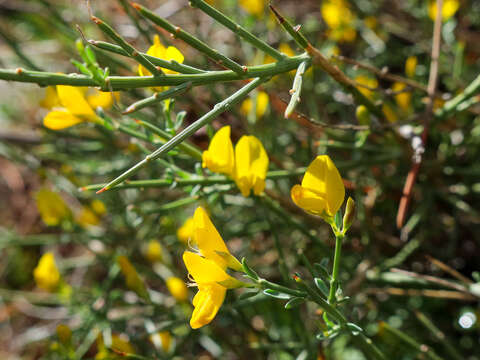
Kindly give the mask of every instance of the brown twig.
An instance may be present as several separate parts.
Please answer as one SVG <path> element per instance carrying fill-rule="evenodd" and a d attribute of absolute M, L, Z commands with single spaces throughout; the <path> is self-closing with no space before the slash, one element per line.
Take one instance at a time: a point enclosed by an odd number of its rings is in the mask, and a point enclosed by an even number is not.
<path fill-rule="evenodd" d="M 411 79 L 389 73 L 387 67 L 380 69 L 374 66 L 340 55 L 332 55 L 333 58 L 342 62 L 353 65 L 371 72 L 380 78 L 382 78 L 394 82 L 400 82 L 405 84 L 412 88 L 414 88 L 426 92 L 428 91 L 427 86 Z"/>
<path fill-rule="evenodd" d="M 396 224 L 399 229 L 403 227 L 408 209 L 409 204 L 412 194 L 412 190 L 417 178 L 420 168 L 428 137 L 430 123 L 433 118 L 433 105 L 437 86 L 438 74 L 438 60 L 440 52 L 441 31 L 442 23 L 442 14 L 443 0 L 436 0 L 437 11 L 434 26 L 432 45 L 431 59 L 429 80 L 427 89 L 428 99 L 424 117 L 424 128 L 421 137 L 422 145 L 414 149 L 413 162 L 412 166 L 408 174 L 403 190 L 397 213 Z"/>
<path fill-rule="evenodd" d="M 470 301 L 477 301 L 478 299 L 472 295 L 460 292 L 448 290 L 436 290 L 426 289 L 422 290 L 416 289 L 409 289 L 395 288 L 389 287 L 391 288 L 368 288 L 364 291 L 368 294 L 385 294 L 397 296 L 421 296 L 435 298 L 449 299 L 453 300 Z"/>
<path fill-rule="evenodd" d="M 454 277 L 460 281 L 467 284 L 473 284 L 473 281 L 460 273 L 456 270 L 449 266 L 443 262 L 430 256 L 431 255 L 426 255 L 426 258 L 436 266 L 440 269 Z"/>

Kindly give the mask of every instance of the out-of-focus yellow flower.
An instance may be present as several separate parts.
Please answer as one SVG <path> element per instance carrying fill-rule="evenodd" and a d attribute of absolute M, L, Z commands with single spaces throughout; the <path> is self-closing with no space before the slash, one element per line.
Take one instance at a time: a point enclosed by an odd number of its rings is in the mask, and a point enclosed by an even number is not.
<path fill-rule="evenodd" d="M 83 90 L 76 87 L 61 85 L 57 85 L 56 89 L 58 100 L 62 107 L 60 108 L 56 108 L 48 113 L 43 120 L 44 126 L 52 130 L 59 130 L 67 128 L 86 121 L 95 122 L 99 122 L 100 120 L 86 99 Z"/>
<path fill-rule="evenodd" d="M 461 3 L 457 0 L 445 0 L 443 1 L 442 12 L 442 20 L 445 21 L 452 17 L 457 11 Z M 429 17 L 434 21 L 436 17 L 437 8 L 435 0 L 430 0 L 429 2 L 428 9 Z"/>
<path fill-rule="evenodd" d="M 98 225 L 100 222 L 100 218 L 89 208 L 85 206 L 79 211 L 81 212 L 77 215 L 75 219 L 76 223 L 85 228 Z"/>
<path fill-rule="evenodd" d="M 364 105 L 359 105 L 356 109 L 356 117 L 360 125 L 370 125 L 370 114 L 368 108 Z"/>
<path fill-rule="evenodd" d="M 211 140 L 208 149 L 202 153 L 202 168 L 208 167 L 207 168 L 214 172 L 221 173 L 231 176 L 233 175 L 234 167 L 234 151 L 232 142 L 230 138 L 230 134 L 231 130 L 230 126 L 225 126 L 218 130 Z"/>
<path fill-rule="evenodd" d="M 262 193 L 265 187 L 265 181 L 269 163 L 268 156 L 261 142 L 254 136 L 247 136 L 243 135 L 235 146 L 235 175 L 234 179 L 243 196 L 248 197 L 252 189 L 255 195 L 258 195 Z"/>
<path fill-rule="evenodd" d="M 411 105 L 411 100 L 412 94 L 408 91 L 404 91 L 406 87 L 406 84 L 404 83 L 399 82 L 395 82 L 392 87 L 393 92 L 395 92 L 395 93 L 399 92 L 399 93 L 395 95 L 395 98 L 396 102 L 401 109 L 405 111 L 409 110 Z"/>
<path fill-rule="evenodd" d="M 383 104 L 382 109 L 382 111 L 386 118 L 390 123 L 394 123 L 394 122 L 398 121 L 398 117 L 394 110 L 393 111 L 392 107 L 387 104 Z"/>
<path fill-rule="evenodd" d="M 186 285 L 185 282 L 180 279 L 176 277 L 170 277 L 166 280 L 166 284 L 169 291 L 174 298 L 178 301 L 182 302 L 187 300 L 188 298 L 188 290 Z"/>
<path fill-rule="evenodd" d="M 34 278 L 36 283 L 39 288 L 49 291 L 55 291 L 58 287 L 60 283 L 61 277 L 55 262 L 54 253 L 48 252 L 43 254 L 33 272 Z"/>
<path fill-rule="evenodd" d="M 363 87 L 364 86 L 358 86 L 358 90 L 365 96 L 370 99 L 373 99 L 374 95 L 374 92 L 368 88 L 370 88 L 374 89 L 378 87 L 378 82 L 375 78 L 371 78 L 367 76 L 363 75 L 360 75 L 355 78 L 356 83 L 369 87 L 367 88 Z"/>
<path fill-rule="evenodd" d="M 415 76 L 416 69 L 418 62 L 418 60 L 416 56 L 409 56 L 406 61 L 405 64 L 405 73 L 407 77 L 412 78 Z"/>
<path fill-rule="evenodd" d="M 96 199 L 90 203 L 92 209 L 96 214 L 101 216 L 102 215 L 106 214 L 106 210 L 107 211 L 105 204 L 100 200 Z"/>
<path fill-rule="evenodd" d="M 114 99 L 118 101 L 120 97 L 120 92 L 113 92 L 113 97 L 111 92 L 104 92 L 94 89 L 93 88 L 91 92 L 89 88 L 86 94 L 86 99 L 90 106 L 94 109 L 100 107 L 106 109 L 113 107 Z"/>
<path fill-rule="evenodd" d="M 293 49 L 286 43 L 280 43 L 278 50 L 284 54 L 290 57 L 295 56 L 295 53 Z M 263 63 L 266 64 L 272 63 L 278 61 L 269 55 L 266 55 L 264 59 Z M 297 70 L 294 70 L 290 71 L 294 73 Z"/>
<path fill-rule="evenodd" d="M 194 329 L 204 326 L 213 320 L 224 300 L 227 289 L 242 286 L 242 283 L 237 280 L 226 273 L 225 270 L 228 267 L 238 270 L 242 268 L 241 264 L 230 253 L 223 240 L 211 221 L 203 208 L 200 207 L 196 209 L 194 216 L 194 239 L 199 249 L 201 255 L 187 251 L 183 255 L 183 259 L 188 271 L 193 278 L 199 289 L 193 300 L 194 310 L 190 322 L 191 327 Z"/>
<path fill-rule="evenodd" d="M 269 97 L 267 93 L 262 91 L 257 92 L 256 101 L 256 105 L 255 110 L 257 119 L 261 118 L 265 114 L 268 107 Z M 242 114 L 247 115 L 251 112 L 253 104 L 252 100 L 251 98 L 247 98 L 242 102 L 240 111 L 241 110 Z"/>
<path fill-rule="evenodd" d="M 36 204 L 42 219 L 44 223 L 48 226 L 55 226 L 61 223 L 61 221 L 69 217 L 72 214 L 62 198 L 56 193 L 46 189 L 40 189 L 35 195 Z"/>
<path fill-rule="evenodd" d="M 113 334 L 111 337 L 111 349 L 115 351 L 127 354 L 135 354 L 135 350 L 131 344 L 126 340 L 122 339 L 119 335 Z M 97 343 L 98 351 L 95 357 L 96 360 L 101 360 L 122 359 L 125 357 L 115 354 L 115 352 L 110 352 L 105 345 L 102 335 L 97 338 Z"/>
<path fill-rule="evenodd" d="M 184 59 L 183 55 L 176 47 L 172 46 L 165 47 L 161 42 L 159 36 L 155 34 L 154 39 L 154 44 L 148 49 L 147 54 L 167 61 L 175 61 L 179 63 L 183 63 Z M 138 69 L 139 76 L 150 76 L 151 74 L 146 68 L 140 65 Z M 177 72 L 167 69 L 162 68 L 162 71 L 167 74 L 176 74 Z"/>
<path fill-rule="evenodd" d="M 350 42 L 355 40 L 356 36 L 356 31 L 354 26 L 355 16 L 350 9 L 348 3 L 343 0 L 330 0 L 322 2 L 321 10 L 322 16 L 329 29 L 328 36 L 333 40 L 341 42 Z"/>
<path fill-rule="evenodd" d="M 344 201 L 345 194 L 345 190 L 343 182 L 338 170 L 328 155 L 319 155 L 308 167 L 302 181 L 302 185 L 295 185 L 291 190 L 291 197 L 295 204 L 306 211 L 315 215 L 319 215 L 325 218 L 332 218 L 336 213 Z"/>
<path fill-rule="evenodd" d="M 193 240 L 193 228 L 194 222 L 192 217 L 189 217 L 177 231 L 177 236 L 179 240 L 185 243 L 186 243 L 190 240 Z"/>
<path fill-rule="evenodd" d="M 59 324 L 56 329 L 57 335 L 59 339 L 60 343 L 62 343 L 64 345 L 68 345 L 71 341 L 72 336 L 72 332 L 70 328 L 67 325 L 63 324 Z"/>
<path fill-rule="evenodd" d="M 163 256 L 163 252 L 161 244 L 156 240 L 150 240 L 148 244 L 145 251 L 145 255 L 148 260 L 153 263 L 162 261 Z"/>
<path fill-rule="evenodd" d="M 239 0 L 239 4 L 245 11 L 251 15 L 258 17 L 263 17 L 264 13 L 265 1 L 263 0 Z"/>
<path fill-rule="evenodd" d="M 139 276 L 137 272 L 133 266 L 130 262 L 125 256 L 122 255 L 117 257 L 117 263 L 120 267 L 121 271 L 125 278 L 127 287 L 138 295 L 145 300 L 149 300 L 149 295 L 144 283 Z"/>
<path fill-rule="evenodd" d="M 155 346 L 157 348 L 161 348 L 165 353 L 169 352 L 172 345 L 172 338 L 171 334 L 167 331 L 162 331 L 151 335 L 150 339 Z"/>
<path fill-rule="evenodd" d="M 377 26 L 378 22 L 376 17 L 374 16 L 369 16 L 364 19 L 364 23 L 369 29 L 374 30 Z"/>

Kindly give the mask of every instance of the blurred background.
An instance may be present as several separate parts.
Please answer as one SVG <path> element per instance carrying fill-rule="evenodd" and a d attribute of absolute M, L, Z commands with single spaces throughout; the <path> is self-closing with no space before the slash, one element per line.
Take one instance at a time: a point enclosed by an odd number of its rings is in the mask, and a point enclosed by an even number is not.
<path fill-rule="evenodd" d="M 248 99 L 190 138 L 191 145 L 203 152 L 212 134 L 223 125 L 231 125 L 234 143 L 245 133 L 259 137 L 270 157 L 270 170 L 293 171 L 293 176 L 268 180 L 265 199 L 243 197 L 233 184 L 196 185 L 122 189 L 96 195 L 94 191 L 81 191 L 85 185 L 108 182 L 159 146 L 150 132 L 135 121 L 145 119 L 170 132 L 186 127 L 244 84 L 238 81 L 195 87 L 168 105 L 160 103 L 132 116 L 121 115 L 127 106 L 153 93 L 149 88 L 124 91 L 103 111 L 128 130 L 104 130 L 92 123 L 54 132 L 41 124 L 49 109 L 47 88 L 0 80 L 0 357 L 6 359 L 123 358 L 114 348 L 146 358 L 299 359 L 309 335 L 321 332 L 321 318 L 313 305 L 286 311 L 278 300 L 260 296 L 251 301 L 241 298 L 242 291 L 231 291 L 215 322 L 198 332 L 188 326 L 192 288 L 186 296 L 176 293 L 167 280 L 173 278 L 189 281 L 180 255 L 188 246 L 188 227 L 182 227 L 198 205 L 205 206 L 220 233 L 238 259 L 245 256 L 251 266 L 265 278 L 288 283 L 295 272 L 307 273 L 300 251 L 313 263 L 333 256 L 334 240 L 325 224 L 297 208 L 290 199 L 290 187 L 302 180 L 294 170 L 306 166 L 319 154 L 330 154 L 345 181 L 348 195 L 357 201 L 357 218 L 344 245 L 341 278 L 345 294 L 351 297 L 345 311 L 382 350 L 396 359 L 425 359 L 425 346 L 432 349 L 443 359 L 479 359 L 480 234 L 480 165 L 480 109 L 476 95 L 451 115 L 430 121 L 428 139 L 403 226 L 400 230 L 396 222 L 402 191 L 423 131 L 432 45 L 434 3 L 430 1 L 281 0 L 271 3 L 295 24 L 299 24 L 307 39 L 351 78 L 366 97 L 382 105 L 384 121 L 360 114 L 351 96 L 319 68 L 310 69 L 304 76 L 301 102 L 290 120 L 283 117 L 295 71 L 277 76 L 250 95 Z M 0 68 L 70 73 L 79 72 L 70 59 L 82 62 L 75 42 L 82 38 L 109 41 L 91 20 L 86 1 L 36 0 L 0 1 Z M 437 91 L 433 109 L 441 109 L 444 103 L 465 89 L 479 74 L 480 1 L 444 0 Z M 243 65 L 258 65 L 275 61 L 182 0 L 138 2 Z M 176 47 L 185 57 L 184 63 L 205 70 L 224 70 L 201 54 L 138 16 L 126 1 L 90 1 L 91 12 L 108 23 L 134 47 L 146 53 L 156 33 L 164 45 Z M 303 53 L 270 13 L 267 1 L 215 0 L 209 3 L 288 56 Z M 202 174 L 200 161 L 176 149 L 136 175 L 136 179 L 171 179 L 175 173 Z M 319 359 L 365 359 L 348 335 L 317 343 Z M 95 49 L 98 64 L 114 75 L 137 75 L 137 65 L 131 59 Z M 146 302 L 126 285 L 117 256 L 126 255 L 149 290 L 152 303 Z M 52 253 L 61 278 L 53 291 L 33 276 L 43 254 Z M 417 343 L 406 342 L 394 331 L 401 331 Z"/>

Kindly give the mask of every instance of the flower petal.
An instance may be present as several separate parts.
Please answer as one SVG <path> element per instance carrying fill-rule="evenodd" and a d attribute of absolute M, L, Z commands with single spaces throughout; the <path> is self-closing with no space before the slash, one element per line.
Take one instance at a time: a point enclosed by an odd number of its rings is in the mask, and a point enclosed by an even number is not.
<path fill-rule="evenodd" d="M 194 310 L 191 317 L 190 324 L 193 329 L 197 329 L 211 322 L 218 312 L 225 298 L 226 293 L 226 289 L 220 285 L 214 283 L 206 285 L 199 285 L 199 292 L 195 296 L 193 300 Z"/>
<path fill-rule="evenodd" d="M 213 172 L 222 173 L 231 176 L 233 175 L 234 167 L 234 154 L 233 145 L 230 136 L 230 126 L 225 126 L 216 132 L 209 144 L 208 150 L 204 151 L 202 155 L 202 167 L 206 167 Z"/>
<path fill-rule="evenodd" d="M 297 184 L 291 190 L 291 197 L 295 204 L 303 209 L 308 212 L 318 215 L 322 215 L 325 210 L 326 204 L 326 199 L 318 194 L 303 187 Z"/>
<path fill-rule="evenodd" d="M 207 284 L 211 283 L 215 284 L 218 282 L 234 279 L 229 275 L 218 265 L 212 260 L 204 258 L 196 253 L 185 251 L 183 255 L 183 260 L 189 273 L 194 279 L 197 284 Z"/>
<path fill-rule="evenodd" d="M 60 102 L 71 114 L 75 116 L 80 117 L 86 120 L 94 121 L 98 118 L 95 113 L 86 100 L 82 91 L 77 87 L 61 85 L 57 85 L 57 92 Z"/>
<path fill-rule="evenodd" d="M 254 136 L 242 136 L 235 148 L 235 180 L 239 188 L 244 196 L 249 196 L 251 189 L 253 188 L 256 195 L 260 194 L 264 189 L 265 185 L 265 180 L 269 162 L 268 156 L 261 142 Z"/>
<path fill-rule="evenodd" d="M 326 203 L 325 210 L 329 216 L 334 216 L 344 201 L 345 194 L 345 190 L 343 182 L 338 170 L 328 155 L 319 155 L 309 166 L 302 181 L 302 187 L 316 194 L 320 198 L 326 199 Z M 310 194 L 304 196 L 310 198 Z"/>
<path fill-rule="evenodd" d="M 202 207 L 198 207 L 195 212 L 193 219 L 194 219 L 193 232 L 193 239 L 203 256 L 214 261 L 219 266 L 224 269 L 228 266 L 225 259 L 217 254 L 217 251 L 229 254 L 230 253 L 222 238 L 211 221 L 206 212 Z"/>
<path fill-rule="evenodd" d="M 50 112 L 44 117 L 43 122 L 44 126 L 52 130 L 61 130 L 75 125 L 84 121 L 80 118 L 76 116 L 65 110 L 56 110 Z"/>

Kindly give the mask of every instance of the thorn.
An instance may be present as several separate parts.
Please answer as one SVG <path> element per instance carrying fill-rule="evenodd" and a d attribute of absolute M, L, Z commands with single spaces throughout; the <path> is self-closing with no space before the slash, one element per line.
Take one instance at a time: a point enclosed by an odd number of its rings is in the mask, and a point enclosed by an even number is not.
<path fill-rule="evenodd" d="M 135 50 L 131 53 L 131 56 L 136 57 L 140 54 Z"/>
<path fill-rule="evenodd" d="M 285 21 L 285 20 L 282 15 L 279 14 L 273 6 L 274 5 L 269 4 L 269 7 L 276 17 L 280 24 L 284 23 Z"/>
<path fill-rule="evenodd" d="M 121 113 L 124 114 L 128 114 L 134 111 L 135 110 L 135 106 L 131 105 Z"/>
<path fill-rule="evenodd" d="M 289 92 L 290 95 L 292 95 L 296 92 L 295 91 L 294 89 L 290 89 Z"/>
<path fill-rule="evenodd" d="M 15 71 L 15 72 L 17 75 L 21 75 L 23 73 L 23 69 L 21 68 L 17 68 Z"/>
<path fill-rule="evenodd" d="M 95 16 L 91 16 L 91 20 L 97 24 L 98 25 L 102 24 L 103 22 L 103 21 Z"/>
<path fill-rule="evenodd" d="M 81 187 L 78 189 L 81 193 L 82 192 L 87 190 L 87 187 L 85 186 Z"/>
<path fill-rule="evenodd" d="M 137 3 L 133 2 L 130 2 L 131 6 L 137 10 L 140 11 L 141 9 L 141 5 Z"/>
<path fill-rule="evenodd" d="M 243 73 L 244 71 L 246 73 L 248 70 L 247 66 L 242 66 Z"/>
<path fill-rule="evenodd" d="M 106 186 L 96 192 L 96 194 L 100 194 L 106 191 L 107 190 L 108 190 L 110 189 Z"/>
<path fill-rule="evenodd" d="M 295 26 L 294 29 L 295 32 L 299 32 L 302 26 L 302 25 L 299 24 Z"/>

